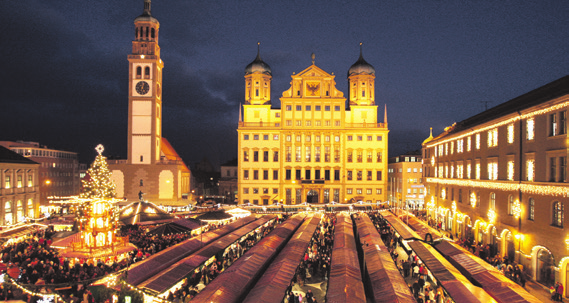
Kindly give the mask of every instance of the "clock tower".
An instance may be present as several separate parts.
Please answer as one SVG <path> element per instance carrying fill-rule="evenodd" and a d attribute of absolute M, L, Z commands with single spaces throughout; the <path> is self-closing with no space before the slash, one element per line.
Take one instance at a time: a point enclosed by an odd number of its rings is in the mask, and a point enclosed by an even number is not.
<path fill-rule="evenodd" d="M 144 12 L 134 20 L 135 30 L 135 38 L 132 42 L 132 53 L 128 55 L 129 67 L 129 104 L 128 127 L 128 164 L 154 164 L 160 161 L 162 130 L 161 124 L 162 112 L 162 105 L 161 94 L 163 62 L 160 58 L 160 48 L 158 43 L 160 23 L 151 14 L 151 0 L 144 0 Z"/>

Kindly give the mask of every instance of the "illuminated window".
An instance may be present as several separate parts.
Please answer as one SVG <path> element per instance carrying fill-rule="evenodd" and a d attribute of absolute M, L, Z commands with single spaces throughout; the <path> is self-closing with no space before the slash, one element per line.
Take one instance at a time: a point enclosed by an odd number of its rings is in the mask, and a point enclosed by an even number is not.
<path fill-rule="evenodd" d="M 380 151 L 379 150 L 376 154 L 376 160 L 378 163 L 382 162 L 382 152 Z"/>
<path fill-rule="evenodd" d="M 353 190 L 350 188 L 347 189 L 347 194 L 352 194 Z"/>
<path fill-rule="evenodd" d="M 286 126 L 292 126 L 292 120 L 286 120 Z"/>
<path fill-rule="evenodd" d="M 443 172 L 444 172 L 443 170 L 444 168 L 442 164 L 439 164 L 438 169 L 438 177 L 442 178 L 443 176 Z"/>
<path fill-rule="evenodd" d="M 296 138 L 296 142 L 301 142 L 301 135 L 297 135 Z"/>
<path fill-rule="evenodd" d="M 493 129 L 488 131 L 488 147 L 493 147 L 497 146 L 498 142 L 498 132 L 497 128 L 495 128 Z"/>
<path fill-rule="evenodd" d="M 490 209 L 494 209 L 495 211 L 496 207 L 496 195 L 493 191 L 491 194 L 490 192 L 490 203 L 489 207 Z"/>
<path fill-rule="evenodd" d="M 514 126 L 513 124 L 509 124 L 507 128 L 508 143 L 511 144 L 514 142 Z"/>
<path fill-rule="evenodd" d="M 315 162 L 320 162 L 321 154 L 321 148 L 320 146 L 316 146 L 315 149 Z"/>
<path fill-rule="evenodd" d="M 528 118 L 526 124 L 527 140 L 534 140 L 534 131 L 535 123 L 534 118 Z"/>
<path fill-rule="evenodd" d="M 335 146 L 334 149 L 334 162 L 339 163 L 340 161 L 340 148 L 339 146 Z"/>
<path fill-rule="evenodd" d="M 301 162 L 302 157 L 301 150 L 301 146 L 297 146 L 296 149 L 296 153 L 295 158 L 296 162 Z"/>
<path fill-rule="evenodd" d="M 458 141 L 457 139 L 457 153 L 462 153 L 463 151 L 463 141 L 464 143 L 463 139 L 459 139 Z"/>
<path fill-rule="evenodd" d="M 360 170 L 358 170 L 357 173 L 357 181 L 362 181 L 363 176 L 363 172 Z"/>
<path fill-rule="evenodd" d="M 559 128 L 557 120 L 557 116 L 556 113 L 549 115 L 549 136 L 555 136 L 559 134 L 558 128 Z"/>
<path fill-rule="evenodd" d="M 508 179 L 509 181 L 513 181 L 514 179 L 514 161 L 508 161 L 508 169 L 507 173 L 508 175 Z"/>
<path fill-rule="evenodd" d="M 443 156 L 444 154 L 443 146 L 441 145 L 439 146 L 438 147 L 438 156 Z M 435 148 L 437 148 L 436 146 Z"/>
<path fill-rule="evenodd" d="M 514 197 L 511 195 L 509 195 L 508 202 L 508 215 L 513 216 L 514 208 Z"/>
<path fill-rule="evenodd" d="M 445 143 L 444 148 L 445 148 L 444 153 L 444 155 L 448 155 L 449 154 L 448 147 L 448 143 Z"/>
<path fill-rule="evenodd" d="M 306 162 L 310 162 L 311 160 L 311 148 L 310 146 L 306 146 L 305 149 L 305 160 Z"/>
<path fill-rule="evenodd" d="M 373 153 L 372 151 L 368 151 L 367 154 L 367 162 L 369 163 L 373 162 Z"/>
<path fill-rule="evenodd" d="M 558 227 L 563 227 L 564 215 L 564 206 L 561 202 L 557 201 L 556 200 L 553 204 L 553 208 L 552 225 Z"/>
<path fill-rule="evenodd" d="M 463 172 L 463 166 L 464 165 L 461 164 L 457 165 L 457 178 L 462 179 L 464 177 Z"/>
<path fill-rule="evenodd" d="M 292 148 L 291 146 L 287 146 L 285 149 L 286 154 L 285 161 L 287 162 L 291 162 L 292 160 Z"/>
<path fill-rule="evenodd" d="M 10 189 L 11 187 L 11 180 L 10 176 L 6 175 L 5 178 L 5 187 L 6 189 Z"/>
<path fill-rule="evenodd" d="M 305 138 L 305 142 L 310 142 L 311 140 L 311 136 L 310 135 L 306 135 Z"/>
<path fill-rule="evenodd" d="M 353 153 L 352 151 L 348 151 L 347 154 L 347 162 L 353 162 Z"/>
<path fill-rule="evenodd" d="M 478 134 L 480 133 L 476 134 L 475 139 L 475 147 L 478 151 L 480 148 L 480 134 Z"/>
<path fill-rule="evenodd" d="M 362 163 L 363 161 L 363 153 L 360 149 L 358 152 L 357 150 L 357 161 L 358 163 Z"/>
<path fill-rule="evenodd" d="M 311 121 L 309 120 L 307 120 L 305 124 L 307 125 L 305 126 L 311 126 Z"/>
<path fill-rule="evenodd" d="M 18 175 L 17 178 L 17 188 L 19 188 L 23 187 L 23 177 L 22 175 Z"/>
<path fill-rule="evenodd" d="M 448 172 L 449 172 L 448 168 L 448 164 L 445 164 L 444 169 L 444 177 L 447 178 L 448 178 Z"/>
<path fill-rule="evenodd" d="M 451 164 L 450 169 L 450 178 L 454 178 L 454 173 L 455 169 L 454 164 Z"/>
<path fill-rule="evenodd" d="M 452 155 L 454 152 L 454 141 L 451 141 L 450 144 L 450 154 Z"/>
<path fill-rule="evenodd" d="M 330 162 L 330 148 L 329 146 L 325 146 L 325 152 L 324 161 L 326 162 Z"/>
<path fill-rule="evenodd" d="M 526 161 L 527 181 L 534 181 L 535 168 L 534 165 L 534 159 L 529 159 Z"/>
<path fill-rule="evenodd" d="M 488 159 L 488 180 L 497 180 L 498 176 L 498 164 L 496 159 Z"/>
<path fill-rule="evenodd" d="M 353 171 L 347 171 L 347 180 L 350 181 L 353 179 L 352 172 Z"/>
<path fill-rule="evenodd" d="M 471 179 L 471 163 L 468 163 L 466 167 L 466 177 L 467 179 Z"/>
<path fill-rule="evenodd" d="M 26 186 L 31 187 L 33 186 L 33 177 L 32 175 L 28 175 L 28 185 Z"/>
<path fill-rule="evenodd" d="M 480 180 L 481 173 L 480 168 L 480 163 L 478 159 L 475 165 L 475 179 Z"/>
<path fill-rule="evenodd" d="M 341 122 L 338 120 L 333 121 L 335 122 L 335 126 L 341 126 Z"/>
<path fill-rule="evenodd" d="M 249 180 L 249 170 L 244 170 L 243 173 L 243 179 L 245 180 Z"/>
<path fill-rule="evenodd" d="M 302 120 L 296 120 L 296 126 L 302 126 Z"/>
<path fill-rule="evenodd" d="M 467 137 L 467 151 L 470 152 L 471 150 L 471 137 L 469 137 L 471 136 Z"/>
<path fill-rule="evenodd" d="M 566 112 L 567 111 L 563 111 L 559 113 L 559 134 L 566 134 L 567 121 Z"/>
<path fill-rule="evenodd" d="M 535 212 L 535 202 L 534 198 L 530 198 L 528 202 L 528 220 L 534 220 Z"/>

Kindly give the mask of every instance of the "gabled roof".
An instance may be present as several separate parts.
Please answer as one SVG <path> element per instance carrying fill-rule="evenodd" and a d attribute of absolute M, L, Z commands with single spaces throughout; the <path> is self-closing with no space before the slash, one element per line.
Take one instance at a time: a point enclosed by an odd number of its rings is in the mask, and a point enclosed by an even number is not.
<path fill-rule="evenodd" d="M 38 164 L 38 163 L 27 158 L 13 151 L 2 146 L 0 146 L 0 163 L 10 163 L 31 164 Z"/>
<path fill-rule="evenodd" d="M 330 77 L 334 78 L 335 76 L 328 73 L 317 66 L 313 64 L 297 74 L 291 76 L 294 78 L 299 77 Z"/>
<path fill-rule="evenodd" d="M 561 78 L 520 96 L 503 103 L 453 125 L 445 135 L 450 135 L 476 126 L 513 113 L 524 110 L 559 97 L 569 94 L 569 75 Z M 440 138 L 441 134 L 434 139 Z"/>
<path fill-rule="evenodd" d="M 182 159 L 175 150 L 166 138 L 162 137 L 161 140 L 161 153 L 167 160 L 174 161 L 181 161 L 186 170 L 190 171 L 189 170 L 185 164 Z"/>

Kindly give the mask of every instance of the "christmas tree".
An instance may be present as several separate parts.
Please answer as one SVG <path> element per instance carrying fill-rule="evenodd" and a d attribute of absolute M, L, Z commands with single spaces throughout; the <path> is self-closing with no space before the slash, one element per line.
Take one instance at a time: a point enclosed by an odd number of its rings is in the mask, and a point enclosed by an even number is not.
<path fill-rule="evenodd" d="M 116 186 L 111 177 L 112 174 L 109 170 L 107 160 L 106 162 L 106 157 L 102 156 L 103 147 L 100 143 L 96 148 L 98 154 L 94 161 L 89 168 L 85 177 L 82 181 L 83 189 L 79 197 L 88 199 L 91 198 L 114 198 L 116 195 Z"/>

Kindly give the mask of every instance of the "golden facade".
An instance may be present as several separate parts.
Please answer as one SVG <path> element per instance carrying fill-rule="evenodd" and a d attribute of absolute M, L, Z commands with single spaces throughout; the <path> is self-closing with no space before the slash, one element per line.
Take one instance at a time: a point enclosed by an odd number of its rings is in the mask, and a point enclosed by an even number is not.
<path fill-rule="evenodd" d="M 443 229 L 461 238 L 472 237 L 479 243 L 493 247 L 499 254 L 523 265 L 525 273 L 541 284 L 550 286 L 556 281 L 562 282 L 567 290 L 569 236 L 563 209 L 569 195 L 567 172 L 568 141 L 567 128 L 567 112 L 569 104 L 569 75 L 514 99 L 446 128 L 440 135 L 428 138 L 423 144 L 423 169 L 427 190 L 426 202 L 431 217 L 441 223 Z"/>
<path fill-rule="evenodd" d="M 348 107 L 343 93 L 336 88 L 335 75 L 326 72 L 314 64 L 314 55 L 310 66 L 297 74 L 293 74 L 290 88 L 283 93 L 280 99 L 281 108 L 273 108 L 270 100 L 272 75 L 271 68 L 258 56 L 245 70 L 245 99 L 238 129 L 238 200 L 240 204 L 250 203 L 259 205 L 315 203 L 382 202 L 387 200 L 387 164 L 388 134 L 387 121 L 379 124 L 374 92 L 375 70 L 361 56 L 348 72 L 350 94 Z"/>

